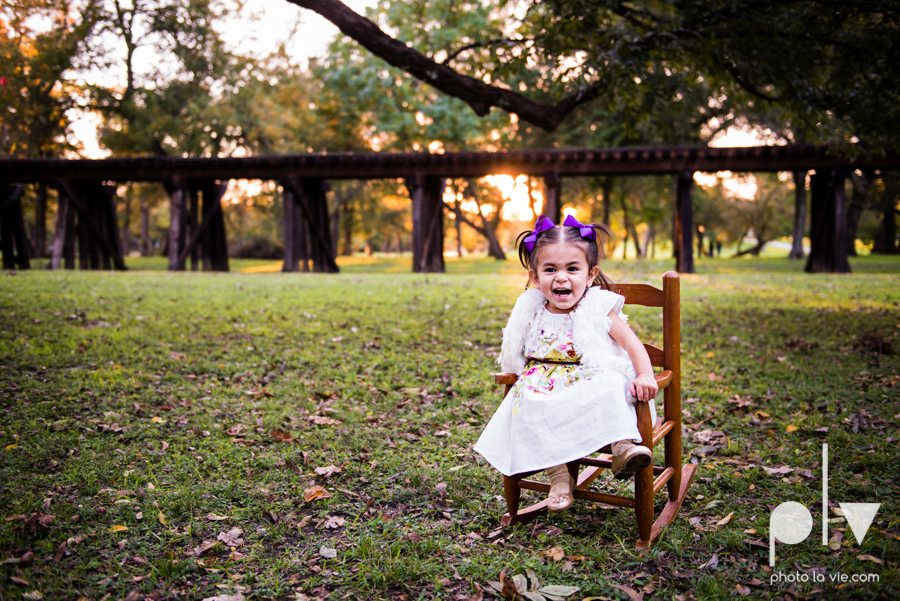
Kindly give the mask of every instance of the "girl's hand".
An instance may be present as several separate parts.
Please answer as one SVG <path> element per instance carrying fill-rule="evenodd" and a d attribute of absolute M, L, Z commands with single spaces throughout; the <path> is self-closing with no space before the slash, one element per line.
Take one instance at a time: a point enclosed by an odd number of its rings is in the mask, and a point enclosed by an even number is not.
<path fill-rule="evenodd" d="M 630 393 L 640 401 L 646 402 L 654 399 L 658 391 L 658 385 L 653 374 L 640 374 L 630 383 Z"/>

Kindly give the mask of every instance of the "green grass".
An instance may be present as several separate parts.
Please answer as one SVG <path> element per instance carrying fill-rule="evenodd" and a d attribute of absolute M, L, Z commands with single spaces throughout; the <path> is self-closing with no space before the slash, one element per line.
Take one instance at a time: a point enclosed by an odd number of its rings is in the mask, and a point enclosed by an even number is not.
<path fill-rule="evenodd" d="M 0 553 L 0 599 L 17 599 L 38 590 L 45 599 L 189 598 L 241 593 L 247 598 L 412 599 L 466 599 L 499 575 L 534 571 L 543 583 L 580 586 L 575 598 L 628 599 L 622 585 L 653 599 L 723 599 L 731 596 L 890 599 L 900 596 L 898 490 L 900 395 L 900 262 L 894 258 L 855 257 L 853 275 L 807 275 L 799 263 L 781 259 L 699 260 L 697 275 L 683 277 L 685 458 L 699 462 L 697 477 L 679 517 L 648 555 L 635 554 L 636 530 L 631 512 L 578 504 L 570 511 L 497 532 L 504 507 L 499 477 L 470 448 L 501 398 L 489 378 L 507 315 L 526 278 L 514 263 L 475 258 L 448 262 L 448 275 L 410 275 L 408 257 L 346 262 L 340 275 L 51 272 L 38 270 L 0 275 Z M 770 508 L 790 499 L 809 507 L 816 524 L 805 543 L 779 546 L 775 573 L 877 575 L 878 583 L 770 583 L 767 543 Z M 847 529 L 835 549 L 821 546 L 821 443 L 829 443 L 831 502 L 880 502 L 881 508 L 861 547 L 832 509 L 831 534 Z M 604 266 L 617 281 L 656 282 L 672 261 L 625 261 Z M 659 310 L 635 309 L 631 322 L 643 341 L 658 339 Z M 303 492 L 321 485 L 331 496 L 306 502 Z M 559 545 L 570 558 L 557 561 L 542 553 Z M 327 477 L 315 471 L 330 465 L 342 470 Z M 14 562 L 30 550 L 35 558 L 29 565 Z M 628 485 L 601 481 L 601 489 L 624 489 Z M 772 475 L 764 469 L 784 466 L 794 471 Z M 198 556 L 192 553 L 207 542 L 217 543 Z M 341 422 L 317 426 L 314 416 Z"/>

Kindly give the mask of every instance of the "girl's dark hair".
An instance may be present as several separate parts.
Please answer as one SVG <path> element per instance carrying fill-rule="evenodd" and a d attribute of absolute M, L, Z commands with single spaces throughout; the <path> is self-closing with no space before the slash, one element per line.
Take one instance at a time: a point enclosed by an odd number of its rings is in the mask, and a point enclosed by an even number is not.
<path fill-rule="evenodd" d="M 528 270 L 536 269 L 537 258 L 544 246 L 561 242 L 578 245 L 583 248 L 589 269 L 599 265 L 600 259 L 604 258 L 604 241 L 612 241 L 612 233 L 608 226 L 598 223 L 594 224 L 586 224 L 582 227 L 590 227 L 594 232 L 594 237 L 582 237 L 579 227 L 559 225 L 538 234 L 531 251 L 526 248 L 524 241 L 526 237 L 533 233 L 530 229 L 519 234 L 516 241 L 520 263 Z M 600 286 L 607 290 L 615 290 L 615 285 L 601 270 L 593 282 L 591 286 Z"/>

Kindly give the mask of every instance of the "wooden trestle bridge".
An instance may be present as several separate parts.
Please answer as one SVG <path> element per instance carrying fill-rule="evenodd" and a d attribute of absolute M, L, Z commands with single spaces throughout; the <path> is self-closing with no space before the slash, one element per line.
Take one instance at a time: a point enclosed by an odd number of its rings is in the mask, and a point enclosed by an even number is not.
<path fill-rule="evenodd" d="M 162 183 L 170 196 L 169 270 L 184 270 L 189 256 L 193 269 L 228 271 L 226 235 L 221 201 L 229 179 L 276 180 L 281 187 L 284 205 L 284 271 L 297 271 L 299 261 L 311 260 L 315 272 L 337 272 L 326 200 L 328 180 L 403 178 L 412 201 L 413 229 L 413 271 L 443 272 L 443 188 L 447 178 L 480 177 L 491 174 L 542 176 L 545 187 L 544 213 L 559 223 L 564 177 L 673 174 L 676 199 L 675 232 L 679 272 L 693 273 L 691 198 L 694 172 L 719 172 L 814 171 L 811 181 L 811 251 L 806 270 L 847 272 L 844 181 L 856 168 L 895 168 L 900 166 L 900 157 L 854 160 L 838 157 L 826 146 L 788 145 L 738 148 L 685 147 L 552 150 L 525 150 L 504 152 L 320 154 L 226 158 L 187 158 L 151 157 L 90 160 L 32 159 L 0 159 L 0 245 L 4 268 L 27 268 L 29 258 L 20 198 L 27 183 L 45 182 L 58 191 L 58 205 L 50 268 L 75 269 L 76 246 L 80 267 L 92 269 L 126 269 L 116 216 L 116 185 L 151 181 Z"/>

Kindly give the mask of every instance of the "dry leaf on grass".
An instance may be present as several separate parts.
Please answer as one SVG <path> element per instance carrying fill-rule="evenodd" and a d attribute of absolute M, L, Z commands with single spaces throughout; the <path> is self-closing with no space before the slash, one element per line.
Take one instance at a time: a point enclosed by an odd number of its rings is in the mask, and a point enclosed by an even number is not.
<path fill-rule="evenodd" d="M 331 497 L 331 494 L 327 491 L 321 486 L 316 485 L 312 487 L 305 489 L 304 494 L 304 501 L 307 502 Z"/>
<path fill-rule="evenodd" d="M 883 566 L 884 562 L 883 560 L 868 554 L 862 554 L 857 556 L 857 559 L 864 561 L 871 561 Z"/>
<path fill-rule="evenodd" d="M 344 526 L 345 522 L 344 518 L 337 516 L 329 516 L 322 524 L 321 528 L 331 529 L 335 529 Z"/>
<path fill-rule="evenodd" d="M 526 599 L 530 601 L 550 601 L 559 600 L 572 595 L 581 589 L 575 586 L 551 585 L 542 586 L 533 570 L 526 570 L 527 577 L 524 575 L 506 576 L 505 570 L 500 573 L 500 581 L 488 581 L 487 585 L 492 593 L 500 596 L 507 601 L 522 601 Z"/>
<path fill-rule="evenodd" d="M 718 554 L 714 554 L 709 560 L 700 567 L 700 569 L 704 569 L 708 568 L 710 569 L 714 569 L 718 567 L 718 561 L 719 559 Z"/>
<path fill-rule="evenodd" d="M 200 546 L 193 549 L 189 554 L 191 554 L 194 556 L 199 556 L 216 545 L 218 541 L 204 541 Z"/>
<path fill-rule="evenodd" d="M 313 415 L 309 416 L 308 420 L 314 424 L 319 425 L 339 425 L 343 423 L 339 420 L 337 420 L 323 416 Z"/>
<path fill-rule="evenodd" d="M 627 595 L 630 601 L 643 601 L 644 597 L 644 593 L 639 593 L 630 587 L 623 585 L 610 584 L 614 587 L 618 589 Z"/>
<path fill-rule="evenodd" d="M 333 465 L 328 466 L 315 468 L 315 473 L 324 477 L 327 478 L 334 474 L 341 473 L 343 468 Z"/>
<path fill-rule="evenodd" d="M 320 555 L 325 558 L 336 558 L 337 554 L 337 550 L 324 545 L 318 550 Z"/>
<path fill-rule="evenodd" d="M 541 552 L 541 554 L 555 561 L 561 561 L 565 557 L 565 553 L 562 547 L 556 546 Z"/>
<path fill-rule="evenodd" d="M 241 545 L 245 542 L 240 537 L 243 531 L 236 527 L 221 533 L 217 537 L 217 541 L 221 541 L 230 547 L 236 547 Z"/>
<path fill-rule="evenodd" d="M 764 471 L 771 475 L 780 476 L 786 475 L 791 473 L 795 471 L 795 468 L 792 468 L 786 465 L 783 465 L 776 468 L 772 468 L 764 466 L 761 466 Z"/>
<path fill-rule="evenodd" d="M 215 521 L 220 521 L 230 519 L 230 516 L 224 516 L 218 515 L 214 513 L 210 513 L 205 516 L 206 520 Z"/>
<path fill-rule="evenodd" d="M 290 443 L 294 442 L 296 440 L 289 433 L 283 430 L 275 428 L 270 431 L 270 435 L 277 440 L 281 442 Z"/>

